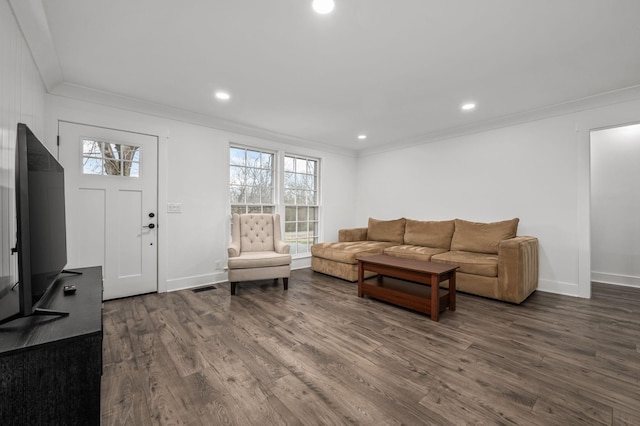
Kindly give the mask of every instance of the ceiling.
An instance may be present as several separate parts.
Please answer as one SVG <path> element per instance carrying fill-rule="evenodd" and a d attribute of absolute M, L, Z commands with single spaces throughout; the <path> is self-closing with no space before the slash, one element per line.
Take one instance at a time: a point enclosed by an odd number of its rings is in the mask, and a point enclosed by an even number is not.
<path fill-rule="evenodd" d="M 358 152 L 376 147 L 392 146 L 489 127 L 561 106 L 582 105 L 585 101 L 640 86 L 640 0 L 565 0 L 335 0 L 336 6 L 330 15 L 318 15 L 311 9 L 311 0 L 54 0 L 9 0 L 49 92 L 60 94 L 78 93 L 124 100 L 175 115 L 196 117 L 221 128 L 243 129 L 248 133 Z M 219 88 L 230 92 L 231 99 L 222 103 L 212 95 Z M 475 111 L 460 111 L 461 104 L 470 100 L 478 103 Z M 363 141 L 356 137 L 363 132 L 368 138 Z"/>

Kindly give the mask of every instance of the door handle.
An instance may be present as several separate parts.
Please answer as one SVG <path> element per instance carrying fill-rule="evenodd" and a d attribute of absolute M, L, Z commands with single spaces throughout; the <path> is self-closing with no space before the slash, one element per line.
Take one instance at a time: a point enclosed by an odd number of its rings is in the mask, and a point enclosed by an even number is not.
<path fill-rule="evenodd" d="M 152 223 L 146 226 L 143 226 L 143 228 L 147 228 L 151 229 L 155 228 L 155 224 Z"/>

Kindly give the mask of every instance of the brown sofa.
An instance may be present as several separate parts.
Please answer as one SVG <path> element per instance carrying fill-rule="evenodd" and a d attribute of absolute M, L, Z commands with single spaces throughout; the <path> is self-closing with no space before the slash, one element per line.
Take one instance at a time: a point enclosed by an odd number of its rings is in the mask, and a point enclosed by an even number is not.
<path fill-rule="evenodd" d="M 420 221 L 402 218 L 395 220 L 383 221 L 370 218 L 367 228 L 344 229 L 339 231 L 338 242 L 316 244 L 312 246 L 311 270 L 351 281 L 358 281 L 357 258 L 365 255 L 381 254 L 422 260 L 459 266 L 456 286 L 459 291 L 520 304 L 538 287 L 538 239 L 530 236 L 516 236 L 519 219 L 490 223 L 477 223 L 458 219 L 445 221 Z M 376 274 L 366 271 L 368 277 Z"/>

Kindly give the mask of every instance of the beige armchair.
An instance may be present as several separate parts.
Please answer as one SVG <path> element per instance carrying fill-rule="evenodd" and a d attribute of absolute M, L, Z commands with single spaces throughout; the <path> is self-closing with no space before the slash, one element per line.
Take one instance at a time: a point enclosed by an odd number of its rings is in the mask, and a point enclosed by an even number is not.
<path fill-rule="evenodd" d="M 251 281 L 265 279 L 275 279 L 282 278 L 284 291 L 288 289 L 288 279 L 290 275 L 291 257 L 289 253 L 291 247 L 281 239 L 280 214 L 233 214 L 232 221 L 232 242 L 228 249 L 228 277 L 231 284 L 231 295 L 235 295 L 238 282 L 243 281 Z"/>

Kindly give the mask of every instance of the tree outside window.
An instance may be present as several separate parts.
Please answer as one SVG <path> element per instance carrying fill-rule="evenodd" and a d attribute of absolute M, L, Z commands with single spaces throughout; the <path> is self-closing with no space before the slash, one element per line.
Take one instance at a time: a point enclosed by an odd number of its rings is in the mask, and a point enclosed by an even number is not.
<path fill-rule="evenodd" d="M 274 157 L 273 153 L 266 152 L 239 147 L 230 147 L 230 193 L 231 213 L 275 213 Z"/>

